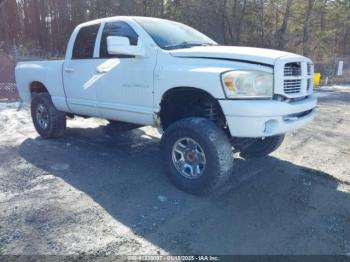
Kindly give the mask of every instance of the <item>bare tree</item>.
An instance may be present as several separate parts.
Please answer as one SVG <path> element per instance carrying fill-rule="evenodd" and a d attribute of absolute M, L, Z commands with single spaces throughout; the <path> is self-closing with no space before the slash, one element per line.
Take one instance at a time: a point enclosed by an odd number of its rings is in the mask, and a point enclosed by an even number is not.
<path fill-rule="evenodd" d="M 109 16 L 124 15 L 139 15 L 161 17 L 181 22 L 194 27 L 221 43 L 232 45 L 261 46 L 269 48 L 276 48 L 300 53 L 315 58 L 333 55 L 350 55 L 350 0 L 203 0 L 43 0 L 0 0 L 0 42 L 1 49 L 10 49 L 16 46 L 22 46 L 24 50 L 39 50 L 43 55 L 50 56 L 57 53 L 63 56 L 68 39 L 72 31 L 77 24 L 93 19 Z"/>
<path fill-rule="evenodd" d="M 280 49 L 284 49 L 287 41 L 286 42 L 286 37 L 289 19 L 292 2 L 292 0 L 287 0 L 282 24 L 280 29 L 276 32 L 277 39 L 277 47 Z"/>
<path fill-rule="evenodd" d="M 309 38 L 309 34 L 310 20 L 312 12 L 313 6 L 314 6 L 315 0 L 307 0 L 307 7 L 304 20 L 303 35 L 303 55 L 308 56 L 309 54 L 309 45 L 310 47 Z"/>
<path fill-rule="evenodd" d="M 241 1 L 236 0 L 235 3 L 235 8 L 234 12 L 235 18 L 235 33 L 236 31 L 235 38 L 235 42 L 237 45 L 240 41 L 241 37 L 241 33 L 243 21 L 243 17 L 244 19 L 247 4 L 247 0 L 243 0 L 242 6 L 240 3 Z"/>

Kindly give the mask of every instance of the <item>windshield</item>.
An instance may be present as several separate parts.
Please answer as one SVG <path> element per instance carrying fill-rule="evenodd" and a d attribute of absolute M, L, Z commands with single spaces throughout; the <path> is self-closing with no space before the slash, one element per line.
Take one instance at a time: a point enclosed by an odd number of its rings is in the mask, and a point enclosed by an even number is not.
<path fill-rule="evenodd" d="M 217 43 L 205 35 L 194 29 L 190 27 L 180 23 L 164 20 L 159 19 L 155 20 L 146 18 L 135 18 L 135 21 L 141 25 L 144 29 L 152 38 L 157 44 L 160 48 L 169 50 L 183 48 L 189 48 L 195 46 L 217 45 Z"/>

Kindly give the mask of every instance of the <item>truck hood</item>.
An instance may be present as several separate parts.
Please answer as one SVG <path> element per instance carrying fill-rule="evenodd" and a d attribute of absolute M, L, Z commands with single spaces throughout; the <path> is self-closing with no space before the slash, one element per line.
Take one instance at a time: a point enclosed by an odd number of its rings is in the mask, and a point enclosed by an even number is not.
<path fill-rule="evenodd" d="M 247 47 L 231 46 L 200 46 L 184 49 L 179 49 L 170 51 L 170 54 L 175 57 L 192 58 L 200 58 L 215 59 L 232 60 L 242 62 L 253 63 L 272 66 L 275 64 L 276 60 L 282 57 L 298 57 L 302 58 L 302 56 L 287 52 L 269 49 Z"/>

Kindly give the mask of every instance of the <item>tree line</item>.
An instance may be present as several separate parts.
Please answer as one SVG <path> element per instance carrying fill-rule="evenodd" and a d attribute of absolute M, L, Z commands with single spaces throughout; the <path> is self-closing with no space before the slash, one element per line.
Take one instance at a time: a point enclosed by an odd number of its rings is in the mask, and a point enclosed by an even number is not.
<path fill-rule="evenodd" d="M 149 16 L 169 19 L 181 22 L 189 25 L 208 35 L 221 44 L 230 45 L 253 46 L 285 50 L 302 54 L 315 59 L 319 59 L 337 56 L 350 56 L 350 0 L 4 0 L 0 1 L 0 50 L 15 48 L 31 52 L 36 50 L 44 56 L 63 56 L 68 39 L 75 26 L 86 21 L 98 18 L 121 15 Z"/>

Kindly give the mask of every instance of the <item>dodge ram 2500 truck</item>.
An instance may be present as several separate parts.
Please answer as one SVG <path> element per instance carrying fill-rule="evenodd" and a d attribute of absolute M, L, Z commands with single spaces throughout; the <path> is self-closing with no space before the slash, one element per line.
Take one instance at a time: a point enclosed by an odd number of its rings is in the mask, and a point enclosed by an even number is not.
<path fill-rule="evenodd" d="M 161 142 L 162 157 L 166 172 L 173 183 L 182 190 L 195 194 L 210 193 L 224 183 L 233 172 L 233 153 L 239 152 L 243 158 L 253 158 L 268 155 L 281 145 L 285 133 L 301 127 L 313 120 L 317 101 L 313 91 L 313 62 L 306 57 L 286 52 L 258 48 L 221 46 L 207 36 L 188 26 L 167 20 L 141 17 L 113 17 L 88 22 L 77 26 L 69 40 L 64 61 L 50 61 L 18 63 L 16 70 L 16 80 L 21 99 L 31 104 L 31 115 L 37 132 L 44 138 L 54 138 L 64 134 L 67 117 L 81 116 L 104 118 L 115 124 L 130 123 L 139 125 L 161 127 L 164 131 Z"/>

